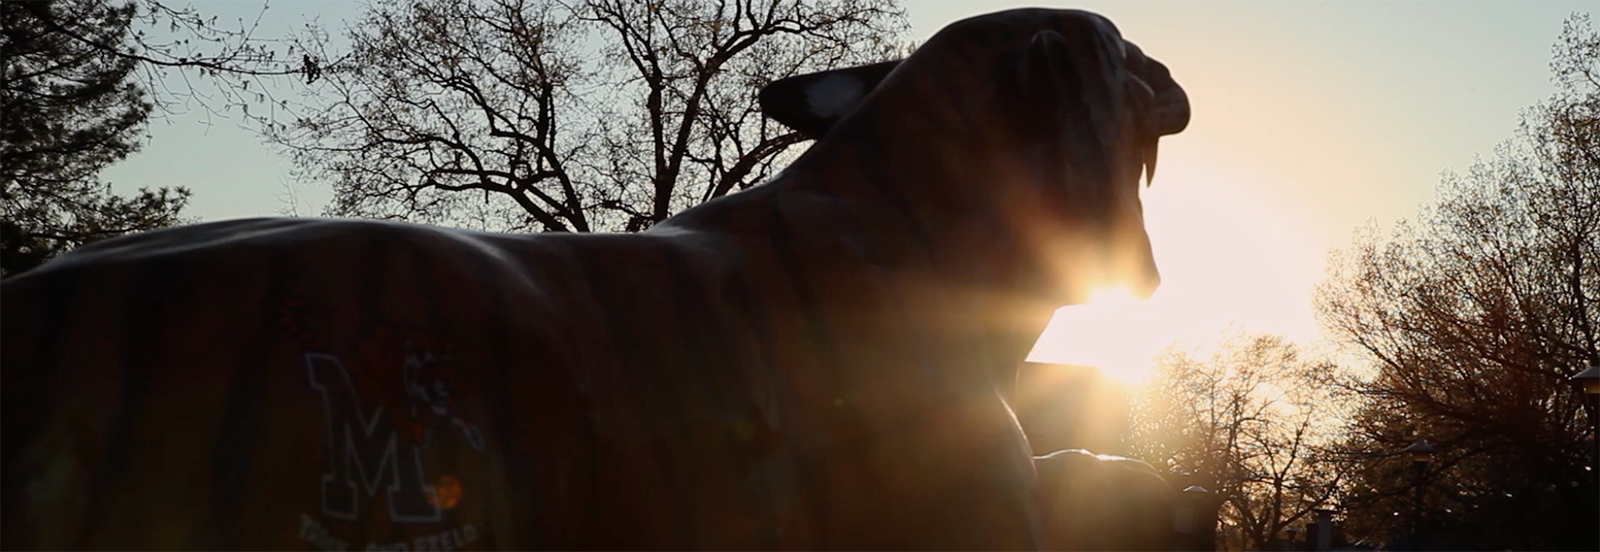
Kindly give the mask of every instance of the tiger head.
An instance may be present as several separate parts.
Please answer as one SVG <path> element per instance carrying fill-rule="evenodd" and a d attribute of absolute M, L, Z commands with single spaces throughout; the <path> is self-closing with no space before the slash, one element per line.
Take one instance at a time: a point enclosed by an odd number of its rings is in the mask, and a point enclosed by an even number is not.
<path fill-rule="evenodd" d="M 790 168 L 852 160 L 859 164 L 880 163 L 871 198 L 897 193 L 930 239 L 966 264 L 972 276 L 1047 295 L 1056 304 L 1081 302 L 1098 287 L 1125 286 L 1141 297 L 1153 292 L 1160 280 L 1143 220 L 1138 181 L 1154 176 L 1158 138 L 1184 130 L 1191 115 L 1187 96 L 1162 64 L 1143 53 L 1102 16 L 1079 10 L 1019 9 L 971 18 L 947 26 L 906 59 L 785 78 L 771 83 L 759 93 L 764 114 L 818 142 Z"/>

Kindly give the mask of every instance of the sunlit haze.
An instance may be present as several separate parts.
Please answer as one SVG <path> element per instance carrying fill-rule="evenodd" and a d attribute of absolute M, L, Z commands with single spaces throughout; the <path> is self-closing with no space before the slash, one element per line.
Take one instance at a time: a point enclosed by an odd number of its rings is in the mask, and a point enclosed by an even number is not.
<path fill-rule="evenodd" d="M 1155 326 L 1164 324 L 1153 315 L 1164 303 L 1158 296 L 1146 301 L 1137 300 L 1124 288 L 1110 288 L 1094 293 L 1087 304 L 1059 309 L 1045 333 L 1050 339 L 1041 339 L 1028 360 L 1033 361 L 1099 367 L 1107 377 L 1125 384 L 1141 384 L 1150 376 L 1149 361 L 1164 344 L 1158 336 L 1169 331 L 1149 331 Z"/>

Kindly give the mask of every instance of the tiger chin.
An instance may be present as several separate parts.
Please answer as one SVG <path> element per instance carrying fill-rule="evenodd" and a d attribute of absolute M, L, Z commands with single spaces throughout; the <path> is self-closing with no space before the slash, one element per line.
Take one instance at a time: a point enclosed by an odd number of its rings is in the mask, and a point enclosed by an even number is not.
<path fill-rule="evenodd" d="M 970 18 L 947 26 L 904 60 L 778 80 L 760 91 L 763 112 L 817 142 L 771 182 L 694 207 L 640 234 L 509 235 L 360 220 L 254 219 L 198 224 L 99 242 L 0 284 L 0 443 L 4 548 L 225 549 L 1033 549 L 1040 545 L 1030 450 L 990 372 L 1020 363 L 1055 308 L 1117 281 L 1147 294 L 1160 281 L 1138 204 L 1139 181 L 1154 172 L 1157 139 L 1183 130 L 1190 116 L 1187 98 L 1163 65 L 1145 55 L 1102 16 L 1082 11 L 1026 8 Z"/>

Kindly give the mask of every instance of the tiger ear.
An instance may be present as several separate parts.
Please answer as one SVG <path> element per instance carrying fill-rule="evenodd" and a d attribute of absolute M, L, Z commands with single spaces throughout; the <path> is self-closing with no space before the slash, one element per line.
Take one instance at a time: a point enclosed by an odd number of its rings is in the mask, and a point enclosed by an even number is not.
<path fill-rule="evenodd" d="M 896 60 L 867 65 L 789 77 L 772 82 L 761 89 L 758 99 L 763 114 L 811 139 L 821 139 L 837 121 L 860 105 L 865 98 L 901 61 Z"/>

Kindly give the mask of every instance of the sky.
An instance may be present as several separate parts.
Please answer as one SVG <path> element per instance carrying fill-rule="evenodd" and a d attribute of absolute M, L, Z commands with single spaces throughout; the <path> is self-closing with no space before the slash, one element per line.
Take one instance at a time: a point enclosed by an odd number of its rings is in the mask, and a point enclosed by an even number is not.
<path fill-rule="evenodd" d="M 1312 289 L 1323 279 L 1329 250 L 1349 245 L 1354 230 L 1370 222 L 1386 229 L 1430 200 L 1444 170 L 1464 171 L 1476 156 L 1491 157 L 1496 145 L 1512 137 L 1520 111 L 1552 93 L 1547 62 L 1564 20 L 1573 12 L 1600 13 L 1600 3 L 1557 1 L 1185 1 L 1007 2 L 964 0 L 906 0 L 915 40 L 923 40 L 954 20 L 1015 6 L 1078 7 L 1106 15 L 1149 55 L 1165 63 L 1190 96 L 1194 117 L 1185 132 L 1163 139 L 1155 184 L 1144 192 L 1147 223 L 1164 283 L 1152 300 L 1140 303 L 1108 293 L 1102 302 L 1061 309 L 1030 358 L 1041 361 L 1101 365 L 1111 376 L 1133 382 L 1143 377 L 1155 352 L 1175 340 L 1198 344 L 1214 341 L 1225 327 L 1282 334 L 1305 345 L 1322 340 L 1312 309 Z M 236 123 L 194 111 L 151 122 L 149 145 L 103 174 L 122 193 L 145 186 L 185 185 L 195 192 L 187 214 L 203 220 L 318 212 L 328 192 L 314 183 L 296 182 L 291 164 Z M 312 18 L 333 24 L 359 13 L 361 3 L 349 0 L 275 1 L 263 16 L 259 34 L 268 37 Z M 195 6 L 226 21 L 258 16 L 260 1 L 201 1 Z"/>

